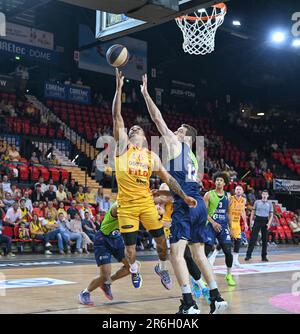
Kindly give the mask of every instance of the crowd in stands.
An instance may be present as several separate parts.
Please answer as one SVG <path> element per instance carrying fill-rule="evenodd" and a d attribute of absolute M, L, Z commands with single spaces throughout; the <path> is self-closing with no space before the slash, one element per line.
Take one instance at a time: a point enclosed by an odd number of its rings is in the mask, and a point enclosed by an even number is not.
<path fill-rule="evenodd" d="M 0 229 L 0 243 L 6 244 L 6 254 L 13 255 L 11 252 L 11 245 L 12 239 L 21 242 L 39 242 L 43 244 L 45 253 L 50 255 L 53 241 L 57 243 L 59 254 L 70 253 L 73 244 L 75 248 L 75 253 L 88 253 L 93 244 L 96 231 L 99 229 L 103 216 L 109 209 L 111 205 L 110 196 L 104 193 L 101 186 L 95 194 L 91 189 L 77 184 L 73 178 L 69 183 L 66 179 L 61 184 L 55 185 L 52 179 L 46 184 L 41 176 L 38 181 L 32 188 L 28 187 L 19 188 L 19 185 L 13 184 L 7 175 L 3 175 L 0 184 L 0 220 L 1 224 Z M 7 235 L 4 231 L 12 231 Z"/>

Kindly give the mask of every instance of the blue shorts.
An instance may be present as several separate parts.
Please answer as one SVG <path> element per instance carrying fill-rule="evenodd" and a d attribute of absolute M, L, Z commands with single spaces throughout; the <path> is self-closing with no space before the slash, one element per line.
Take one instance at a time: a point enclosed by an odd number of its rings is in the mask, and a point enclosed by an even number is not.
<path fill-rule="evenodd" d="M 203 200 L 201 196 L 193 196 L 198 202 L 196 208 L 189 208 L 187 204 L 181 199 L 174 202 L 173 208 L 172 221 L 170 229 L 170 242 L 175 243 L 182 239 L 190 242 L 191 243 L 206 243 L 206 231 L 207 213 L 207 209 Z"/>
<path fill-rule="evenodd" d="M 108 236 L 105 235 L 100 231 L 95 234 L 94 251 L 95 259 L 98 266 L 111 263 L 111 256 L 114 256 L 117 261 L 120 262 L 125 258 L 125 247 L 123 239 L 119 231 L 114 231 L 114 233 Z"/>
<path fill-rule="evenodd" d="M 211 223 L 209 223 L 211 222 L 207 223 L 206 231 L 207 235 L 207 239 L 206 243 L 212 246 L 216 243 L 216 239 L 217 239 L 220 245 L 225 244 L 232 244 L 231 237 L 227 223 L 226 225 L 220 224 L 222 226 L 222 230 L 219 233 L 215 231 Z"/>

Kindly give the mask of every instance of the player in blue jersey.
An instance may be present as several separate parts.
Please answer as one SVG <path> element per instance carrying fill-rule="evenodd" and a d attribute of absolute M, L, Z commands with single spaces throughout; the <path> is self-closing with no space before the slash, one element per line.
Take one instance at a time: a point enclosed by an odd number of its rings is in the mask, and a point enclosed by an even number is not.
<path fill-rule="evenodd" d="M 224 190 L 224 186 L 229 182 L 228 177 L 226 173 L 216 173 L 214 176 L 214 180 L 216 187 L 216 189 L 208 191 L 204 196 L 204 200 L 208 210 L 208 215 L 207 230 L 208 230 L 206 242 L 212 249 L 217 239 L 219 244 L 225 255 L 225 262 L 227 267 L 227 271 L 226 280 L 229 286 L 235 286 L 236 284 L 231 272 L 232 268 L 233 261 L 233 257 L 231 249 L 232 245 L 231 236 L 231 223 L 229 215 L 229 204 L 230 198 Z"/>
<path fill-rule="evenodd" d="M 176 180 L 187 194 L 197 200 L 197 207 L 190 209 L 178 196 L 174 195 L 174 200 L 170 240 L 171 244 L 171 262 L 178 282 L 182 292 L 182 298 L 178 313 L 185 314 L 198 314 L 200 311 L 192 296 L 189 280 L 189 274 L 186 262 L 184 258 L 185 248 L 189 245 L 193 258 L 199 267 L 210 288 L 210 313 L 221 313 L 228 307 L 227 303 L 221 298 L 213 272 L 212 268 L 205 254 L 204 245 L 206 241 L 206 232 L 207 210 L 204 202 L 200 194 L 200 186 L 197 178 L 198 170 L 198 163 L 196 158 L 191 149 L 192 144 L 197 135 L 197 131 L 190 125 L 184 124 L 174 133 L 169 129 L 162 116 L 160 111 L 155 104 L 149 95 L 147 88 L 147 75 L 144 75 L 141 87 L 141 91 L 145 100 L 151 118 L 156 125 L 158 130 L 163 137 L 167 148 L 168 160 L 168 171 Z"/>

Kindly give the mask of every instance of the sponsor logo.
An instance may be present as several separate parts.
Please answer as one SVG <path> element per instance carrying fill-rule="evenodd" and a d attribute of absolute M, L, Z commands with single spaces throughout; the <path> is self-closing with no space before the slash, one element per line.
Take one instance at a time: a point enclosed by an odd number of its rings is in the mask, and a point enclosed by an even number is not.
<path fill-rule="evenodd" d="M 120 227 L 123 229 L 129 229 L 135 227 L 132 225 L 125 225 Z"/>
<path fill-rule="evenodd" d="M 76 282 L 67 281 L 49 278 L 31 278 L 27 279 L 22 279 L 8 280 L 0 281 L 0 285 L 4 287 L 5 289 L 16 288 L 25 288 L 41 286 L 51 286 L 58 285 L 75 284 Z"/>

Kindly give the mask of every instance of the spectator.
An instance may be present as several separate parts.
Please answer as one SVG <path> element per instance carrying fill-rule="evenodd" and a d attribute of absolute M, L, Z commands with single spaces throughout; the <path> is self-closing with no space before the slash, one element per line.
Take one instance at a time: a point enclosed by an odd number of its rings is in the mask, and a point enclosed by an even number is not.
<path fill-rule="evenodd" d="M 95 241 L 96 227 L 92 221 L 89 216 L 89 212 L 87 210 L 84 215 L 84 219 L 82 220 L 82 224 L 83 230 L 93 242 Z"/>
<path fill-rule="evenodd" d="M 59 162 L 57 158 L 54 154 L 52 154 L 51 159 L 51 164 L 54 166 L 58 166 L 59 164 Z"/>
<path fill-rule="evenodd" d="M 93 244 L 93 243 L 86 233 L 84 231 L 83 233 L 82 224 L 80 217 L 78 213 L 75 213 L 74 220 L 73 218 L 70 222 L 70 228 L 71 232 L 78 233 L 80 233 L 82 237 L 82 244 L 83 252 L 86 252 L 84 253 L 89 254 L 88 249 L 88 245 Z"/>
<path fill-rule="evenodd" d="M 85 200 L 91 205 L 95 205 L 96 203 L 95 198 L 95 194 L 91 192 L 91 188 L 89 187 L 88 186 L 85 194 Z"/>
<path fill-rule="evenodd" d="M 14 162 L 18 162 L 20 159 L 20 155 L 18 151 L 17 150 L 15 145 L 12 145 L 11 149 L 8 150 L 9 160 L 9 161 Z"/>
<path fill-rule="evenodd" d="M 44 197 L 42 191 L 41 184 L 37 183 L 35 186 L 35 189 L 32 194 L 31 198 L 33 202 L 37 202 L 44 201 Z"/>
<path fill-rule="evenodd" d="M 56 198 L 58 202 L 67 202 L 67 195 L 65 191 L 64 192 L 64 187 L 61 183 L 58 188 L 58 191 L 56 193 Z"/>
<path fill-rule="evenodd" d="M 300 238 L 300 221 L 298 216 L 296 214 L 293 219 L 289 223 L 289 225 L 292 231 L 293 241 L 297 244 L 299 244 Z"/>
<path fill-rule="evenodd" d="M 46 255 L 50 255 L 52 254 L 50 250 L 48 249 L 52 247 L 49 241 L 50 240 L 49 236 L 51 235 L 47 233 L 44 232 L 46 231 L 43 226 L 37 215 L 35 215 L 34 214 L 33 219 L 30 224 L 30 235 L 32 239 L 38 240 L 42 240 L 44 244 L 45 248 L 45 253 Z"/>
<path fill-rule="evenodd" d="M 64 83 L 66 85 L 71 85 L 72 81 L 71 77 L 70 77 L 66 79 Z"/>
<path fill-rule="evenodd" d="M 4 193 L 8 192 L 11 193 L 12 193 L 11 184 L 9 181 L 8 176 L 6 175 L 3 176 L 2 187 Z"/>
<path fill-rule="evenodd" d="M 12 227 L 14 227 L 19 224 L 22 220 L 22 214 L 19 208 L 19 206 L 18 202 L 14 202 L 14 203 L 7 211 L 4 220 L 4 222 L 8 225 Z"/>
<path fill-rule="evenodd" d="M 34 202 L 33 206 L 34 206 L 32 213 L 33 214 L 35 214 L 40 218 L 46 217 L 45 216 L 44 202 L 40 201 L 41 202 Z"/>
<path fill-rule="evenodd" d="M 72 200 L 71 202 L 71 206 L 72 207 L 68 208 L 67 213 L 70 217 L 72 219 L 76 218 L 75 217 L 75 213 L 76 214 L 80 215 L 79 212 L 76 207 L 76 200 Z"/>
<path fill-rule="evenodd" d="M 18 200 L 20 199 L 22 194 L 21 195 L 21 190 L 17 188 L 18 187 L 14 184 L 12 185 L 11 186 L 11 193 L 12 197 L 14 200 Z"/>
<path fill-rule="evenodd" d="M 267 170 L 267 163 L 266 159 L 263 159 L 260 163 L 260 167 L 263 173 L 264 172 Z"/>
<path fill-rule="evenodd" d="M 255 194 L 255 190 L 253 189 L 251 189 L 251 190 L 247 197 L 248 201 L 248 202 L 253 203 L 255 202 L 256 198 Z"/>
<path fill-rule="evenodd" d="M 69 180 L 65 179 L 62 181 L 63 189 L 67 194 L 68 190 L 68 181 Z"/>
<path fill-rule="evenodd" d="M 35 151 L 33 151 L 30 159 L 30 163 L 33 164 L 38 164 L 40 163 Z"/>
<path fill-rule="evenodd" d="M 70 184 L 67 186 L 68 190 L 72 195 L 74 197 L 76 194 L 78 190 L 78 187 L 75 181 L 75 179 L 72 179 Z"/>
<path fill-rule="evenodd" d="M 91 208 L 89 206 L 88 202 L 86 201 L 83 202 L 83 207 L 81 208 L 80 213 L 81 219 L 84 219 L 85 217 L 85 213 L 88 212 L 89 214 L 89 219 L 93 220 L 94 218 Z"/>
<path fill-rule="evenodd" d="M 47 233 L 49 238 L 49 240 L 54 240 L 56 239 L 58 243 L 59 254 L 63 255 L 65 254 L 63 248 L 63 241 L 62 236 L 59 229 L 59 225 L 55 222 L 54 218 L 52 217 L 50 212 L 47 213 L 49 214 L 45 217 L 47 218 L 43 220 L 42 223 L 44 229 Z"/>
<path fill-rule="evenodd" d="M 5 254 L 8 256 L 15 257 L 15 254 L 12 253 L 12 244 L 11 237 L 7 236 L 2 234 L 2 232 L 4 228 L 1 219 L 0 222 L 0 244 L 5 244 L 6 246 L 6 250 Z M 1 254 L 0 256 L 1 258 Z"/>
<path fill-rule="evenodd" d="M 65 203 L 61 202 L 59 204 L 59 209 L 57 210 L 58 216 L 61 212 L 62 213 L 64 214 L 64 218 L 67 219 L 67 212 L 65 210 L 64 204 Z"/>
<path fill-rule="evenodd" d="M 273 177 L 273 175 L 271 171 L 269 170 L 271 169 L 267 169 L 267 171 L 263 173 L 264 179 L 265 177 L 267 189 L 270 189 L 272 185 Z"/>
<path fill-rule="evenodd" d="M 29 192 L 27 191 L 24 192 L 25 205 L 29 212 L 30 213 L 32 213 L 33 207 L 31 199 L 29 197 Z"/>
<path fill-rule="evenodd" d="M 25 198 L 21 198 L 19 203 L 19 207 L 22 214 L 22 221 L 25 222 L 30 222 L 32 219 L 32 217 L 29 211 L 26 206 L 26 200 Z"/>
<path fill-rule="evenodd" d="M 47 186 L 44 182 L 44 181 L 43 177 L 39 177 L 38 182 L 34 185 L 37 186 L 35 185 L 40 184 L 41 188 L 41 192 L 44 194 L 47 190 Z"/>
<path fill-rule="evenodd" d="M 10 192 L 6 192 L 5 195 L 5 199 L 4 197 L 3 202 L 5 206 L 6 212 L 7 210 L 7 209 L 11 207 L 15 202 L 15 200 L 13 200 L 12 195 Z"/>
<path fill-rule="evenodd" d="M 278 145 L 275 140 L 274 142 L 273 140 L 273 144 L 272 142 L 271 147 L 275 153 L 278 149 Z"/>
<path fill-rule="evenodd" d="M 45 210 L 45 214 L 47 217 L 49 212 L 50 212 L 52 217 L 54 218 L 52 219 L 57 219 L 58 215 L 57 209 L 54 206 L 52 201 L 49 201 L 47 206 Z"/>
<path fill-rule="evenodd" d="M 84 202 L 85 198 L 85 195 L 83 191 L 83 187 L 81 186 L 79 186 L 78 191 L 76 194 L 75 198 L 77 202 L 78 203 L 80 204 Z"/>
<path fill-rule="evenodd" d="M 56 198 L 56 192 L 54 191 L 54 187 L 53 185 L 49 185 L 49 188 L 44 194 L 45 201 L 54 201 Z"/>
<path fill-rule="evenodd" d="M 59 226 L 60 232 L 61 233 L 63 238 L 67 244 L 67 253 L 70 254 L 71 252 L 71 241 L 75 240 L 76 242 L 76 249 L 75 253 L 80 254 L 82 253 L 82 249 L 81 247 L 82 241 L 82 237 L 80 233 L 77 233 L 71 232 L 70 228 L 69 223 L 68 221 L 64 219 L 64 217 L 63 213 L 60 213 L 57 222 Z"/>
<path fill-rule="evenodd" d="M 28 116 L 32 118 L 36 115 L 35 114 L 36 111 L 32 104 L 29 104 L 26 109 L 25 111 L 27 115 Z"/>
<path fill-rule="evenodd" d="M 110 208 L 111 204 L 109 195 L 106 194 L 104 197 L 104 198 L 100 203 L 99 208 L 99 212 L 102 214 L 108 213 L 107 212 Z"/>
<path fill-rule="evenodd" d="M 101 187 L 103 186 L 99 187 L 97 192 L 95 196 L 95 201 L 98 206 L 100 206 L 100 203 L 103 199 L 103 187 Z"/>
<path fill-rule="evenodd" d="M 95 225 L 97 230 L 100 230 L 101 225 L 102 221 L 101 215 L 102 214 L 98 213 L 97 212 L 96 217 L 94 224 Z"/>
<path fill-rule="evenodd" d="M 233 181 L 237 181 L 237 173 L 232 166 L 231 168 L 230 166 L 229 176 L 232 182 Z"/>
<path fill-rule="evenodd" d="M 46 187 L 46 190 L 49 190 L 49 188 L 52 184 L 53 190 L 56 194 L 57 188 L 54 184 L 54 182 L 52 178 L 49 179 L 49 183 Z"/>
<path fill-rule="evenodd" d="M 81 77 L 79 77 L 76 82 L 77 85 L 81 85 L 82 86 L 83 85 L 83 81 L 82 81 Z"/>

